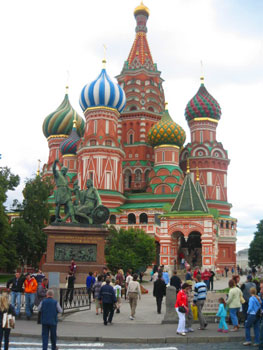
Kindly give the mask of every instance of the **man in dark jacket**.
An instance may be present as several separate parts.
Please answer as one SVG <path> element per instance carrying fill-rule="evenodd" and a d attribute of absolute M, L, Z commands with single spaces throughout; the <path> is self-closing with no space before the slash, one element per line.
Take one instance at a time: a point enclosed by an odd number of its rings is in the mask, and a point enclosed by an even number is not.
<path fill-rule="evenodd" d="M 25 280 L 25 276 L 20 276 L 22 275 L 18 272 L 14 275 L 16 276 L 8 281 L 7 282 L 6 286 L 9 290 L 9 286 L 12 285 L 11 290 L 11 304 L 15 310 L 16 316 L 18 317 L 20 316 L 21 298 L 21 294 L 23 291 L 23 284 Z"/>
<path fill-rule="evenodd" d="M 182 281 L 181 280 L 177 275 L 177 271 L 175 270 L 173 273 L 173 275 L 170 280 L 170 286 L 174 286 L 176 288 L 176 292 L 178 292 L 181 288 Z"/>
<path fill-rule="evenodd" d="M 158 279 L 154 282 L 153 295 L 156 299 L 157 307 L 157 313 L 160 314 L 161 314 L 162 299 L 166 294 L 166 285 L 163 279 L 162 278 L 162 273 L 158 273 Z"/>
<path fill-rule="evenodd" d="M 104 325 L 107 325 L 109 322 L 111 325 L 114 312 L 114 305 L 117 301 L 115 293 L 113 288 L 110 284 L 110 278 L 106 277 L 106 283 L 105 285 L 101 287 L 98 300 L 102 300 L 103 306 L 103 315 Z"/>
<path fill-rule="evenodd" d="M 254 284 L 252 281 L 252 276 L 250 275 L 247 276 L 247 280 L 241 287 L 241 291 L 243 292 L 243 296 L 245 300 L 245 303 L 242 304 L 242 311 L 245 318 L 246 321 L 247 319 L 247 313 L 249 300 L 251 296 L 250 291 L 251 287 L 256 288 L 255 282 Z"/>
<path fill-rule="evenodd" d="M 58 323 L 57 315 L 58 313 L 62 313 L 62 311 L 61 307 L 57 301 L 53 299 L 54 295 L 54 293 L 52 289 L 51 289 L 47 291 L 47 296 L 40 304 L 37 310 L 41 312 L 42 334 L 42 340 L 43 350 L 47 350 L 48 348 L 48 343 L 49 333 L 50 331 L 52 350 L 56 350 L 57 349 L 56 345 L 57 331 L 57 321 Z"/>

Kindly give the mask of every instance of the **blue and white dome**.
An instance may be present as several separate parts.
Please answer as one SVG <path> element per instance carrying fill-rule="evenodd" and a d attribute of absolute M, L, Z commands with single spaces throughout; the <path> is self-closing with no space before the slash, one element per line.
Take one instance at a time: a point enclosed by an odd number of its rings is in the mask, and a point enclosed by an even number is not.
<path fill-rule="evenodd" d="M 103 68 L 100 74 L 97 79 L 90 83 L 84 86 L 81 92 L 80 99 L 80 106 L 84 112 L 87 108 L 97 107 L 101 106 L 102 107 L 108 107 L 117 109 L 121 113 L 125 106 L 126 102 L 126 97 L 124 91 L 117 83 L 113 82 L 106 72 L 106 68 Z"/>

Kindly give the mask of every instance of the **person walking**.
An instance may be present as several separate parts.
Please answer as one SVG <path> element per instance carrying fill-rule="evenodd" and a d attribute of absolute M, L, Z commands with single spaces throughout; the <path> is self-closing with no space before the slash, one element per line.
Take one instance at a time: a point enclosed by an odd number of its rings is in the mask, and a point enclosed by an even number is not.
<path fill-rule="evenodd" d="M 127 272 L 125 282 L 125 298 L 126 300 L 128 286 L 130 282 L 131 281 L 133 280 L 133 276 L 131 274 L 131 270 L 127 270 Z"/>
<path fill-rule="evenodd" d="M 174 270 L 173 275 L 170 280 L 170 286 L 174 286 L 176 289 L 177 294 L 178 292 L 181 288 L 182 283 L 181 279 L 177 276 L 177 272 L 178 271 Z"/>
<path fill-rule="evenodd" d="M 224 298 L 219 298 L 219 306 L 218 311 L 216 315 L 216 316 L 220 317 L 219 325 L 218 330 L 218 332 L 228 333 L 228 327 L 226 323 L 226 315 L 227 317 L 226 304 Z"/>
<path fill-rule="evenodd" d="M 117 301 L 116 304 L 116 313 L 120 313 L 121 301 L 121 290 L 122 290 L 120 281 L 118 280 L 117 279 L 114 287 L 114 289 Z"/>
<path fill-rule="evenodd" d="M 92 288 L 92 289 L 94 292 L 94 296 L 96 308 L 96 315 L 100 314 L 99 313 L 99 307 L 101 310 L 101 314 L 102 312 L 102 303 L 99 299 L 99 296 L 100 290 L 102 286 L 102 280 L 103 278 L 100 274 L 97 278 L 97 283 L 96 281 Z"/>
<path fill-rule="evenodd" d="M 229 288 L 230 288 L 228 296 L 226 303 L 229 309 L 230 316 L 232 324 L 234 327 L 231 331 L 235 332 L 239 329 L 237 313 L 241 306 L 242 293 L 240 289 L 236 286 L 234 281 L 230 279 L 229 284 Z"/>
<path fill-rule="evenodd" d="M 69 271 L 67 278 L 66 276 L 67 285 L 67 289 L 64 302 L 67 303 L 69 297 L 69 303 L 71 304 L 73 300 L 74 290 L 74 285 L 76 277 L 75 276 L 73 273 L 74 272 Z"/>
<path fill-rule="evenodd" d="M 185 282 L 182 286 L 182 289 L 178 292 L 176 300 L 175 308 L 179 318 L 178 326 L 177 330 L 177 334 L 184 336 L 186 335 L 185 322 L 185 316 L 188 311 L 188 300 L 186 292 L 186 289 L 190 286 L 186 283 Z"/>
<path fill-rule="evenodd" d="M 58 319 L 57 314 L 62 313 L 62 309 L 58 302 L 54 298 L 54 292 L 51 288 L 47 292 L 46 297 L 40 304 L 37 311 L 41 312 L 42 335 L 42 350 L 48 350 L 48 344 L 49 334 L 50 332 L 51 344 L 51 350 L 57 350 L 56 344 L 57 338 L 57 327 Z"/>
<path fill-rule="evenodd" d="M 214 287 L 214 282 L 215 272 L 211 269 L 209 269 L 210 276 L 209 279 L 209 286 L 208 290 L 213 291 Z"/>
<path fill-rule="evenodd" d="M 9 346 L 9 337 L 11 329 L 11 327 L 10 323 L 3 327 L 3 321 L 8 319 L 8 315 L 10 315 L 15 316 L 16 314 L 14 307 L 10 304 L 9 303 L 8 297 L 5 293 L 0 296 L 0 349 L 2 349 L 2 340 L 4 335 L 4 350 L 8 350 Z"/>
<path fill-rule="evenodd" d="M 157 281 L 154 282 L 153 293 L 153 295 L 156 299 L 157 309 L 157 313 L 160 314 L 161 314 L 161 309 L 163 297 L 166 295 L 166 284 L 162 278 L 162 274 L 160 273 L 159 272 Z"/>
<path fill-rule="evenodd" d="M 188 281 L 192 281 L 193 280 L 192 276 L 191 267 L 188 267 L 187 269 L 187 273 L 186 273 L 185 278 L 186 284 L 187 282 Z"/>
<path fill-rule="evenodd" d="M 168 285 L 170 281 L 170 279 L 169 274 L 167 270 L 164 270 L 162 274 L 162 277 L 166 285 Z M 159 274 L 158 275 L 159 277 Z"/>
<path fill-rule="evenodd" d="M 15 277 L 7 281 L 6 288 L 9 289 L 11 284 L 11 304 L 15 310 L 17 318 L 18 317 L 20 317 L 21 299 L 21 294 L 23 291 L 23 285 L 26 277 L 20 274 L 22 273 L 16 272 Z"/>
<path fill-rule="evenodd" d="M 202 278 L 200 274 L 196 276 L 197 282 L 195 285 L 194 292 L 194 304 L 197 306 L 198 316 L 199 321 L 200 325 L 199 330 L 203 330 L 207 327 L 207 323 L 202 312 L 206 299 L 207 295 L 207 288 L 206 284 L 202 281 Z"/>
<path fill-rule="evenodd" d="M 101 287 L 99 294 L 99 300 L 101 300 L 103 305 L 103 319 L 105 327 L 108 323 L 111 324 L 112 322 L 113 317 L 114 313 L 114 305 L 117 301 L 113 287 L 110 284 L 111 280 L 108 276 L 106 279 L 106 284 Z"/>
<path fill-rule="evenodd" d="M 87 291 L 89 299 L 90 304 L 91 302 L 91 298 L 92 288 L 96 281 L 95 282 L 95 277 L 93 276 L 93 272 L 89 272 L 89 274 L 86 279 L 86 283 Z"/>
<path fill-rule="evenodd" d="M 242 311 L 246 322 L 247 317 L 247 313 L 249 300 L 251 295 L 250 294 L 250 289 L 252 288 L 256 288 L 255 282 L 254 284 L 252 281 L 252 276 L 250 275 L 247 276 L 247 281 L 241 286 L 241 290 L 243 294 L 243 299 L 244 297 L 245 301 L 242 305 Z"/>
<path fill-rule="evenodd" d="M 38 285 L 36 280 L 35 278 L 30 276 L 30 273 L 26 273 L 26 278 L 24 282 L 25 301 L 26 305 L 26 314 L 27 320 L 30 320 L 33 310 L 35 299 L 36 294 Z"/>
<path fill-rule="evenodd" d="M 193 304 L 193 299 L 194 297 L 192 287 L 193 281 L 188 280 L 187 283 L 189 286 L 186 290 L 186 292 L 188 300 L 188 313 L 186 313 L 185 327 L 185 331 L 188 333 L 189 332 L 194 332 L 194 330 L 192 327 L 193 319 L 194 321 L 193 312 L 191 307 Z"/>
<path fill-rule="evenodd" d="M 41 301 L 45 299 L 46 298 L 46 294 L 48 289 L 48 280 L 45 276 L 45 278 L 43 278 L 42 283 L 39 284 L 38 287 L 35 299 L 35 305 L 38 307 L 40 305 Z M 41 312 L 38 312 L 38 316 L 37 323 L 40 324 L 41 322 Z"/>
<path fill-rule="evenodd" d="M 259 350 L 263 350 L 263 283 L 261 280 L 260 287 L 260 296 L 259 294 L 261 301 L 261 311 L 260 324 L 260 328 L 259 345 Z"/>
<path fill-rule="evenodd" d="M 259 346 L 260 323 L 261 313 L 261 302 L 260 297 L 256 295 L 258 291 L 253 286 L 250 290 L 250 294 L 251 296 L 249 300 L 249 303 L 247 313 L 247 319 L 245 323 L 245 333 L 246 341 L 242 344 L 245 346 L 250 346 L 251 344 L 251 337 L 250 330 L 253 325 L 255 337 L 253 346 Z"/>
<path fill-rule="evenodd" d="M 141 290 L 139 282 L 137 281 L 138 275 L 135 273 L 133 276 L 133 280 L 130 281 L 128 285 L 127 292 L 127 297 L 128 297 L 131 310 L 130 320 L 134 320 L 135 316 L 135 314 L 138 298 L 141 299 Z"/>

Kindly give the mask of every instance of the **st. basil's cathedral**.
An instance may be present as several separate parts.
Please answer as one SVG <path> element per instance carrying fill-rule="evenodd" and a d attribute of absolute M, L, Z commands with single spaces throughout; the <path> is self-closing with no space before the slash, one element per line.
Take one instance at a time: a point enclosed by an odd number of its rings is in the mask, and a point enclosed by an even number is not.
<path fill-rule="evenodd" d="M 97 79 L 86 84 L 80 93 L 79 102 L 84 114 L 84 118 L 75 111 L 70 103 L 67 90 L 63 101 L 59 107 L 45 118 L 43 125 L 43 133 L 47 139 L 49 150 L 48 160 L 43 169 L 44 176 L 52 176 L 52 167 L 54 160 L 58 158 L 62 164 L 68 168 L 68 180 L 71 185 L 77 180 L 80 189 L 86 188 L 87 179 L 92 179 L 94 185 L 98 190 L 103 204 L 110 209 L 110 217 L 108 223 L 127 229 L 131 227 L 140 228 L 156 239 L 156 262 L 171 270 L 179 261 L 179 257 L 184 257 L 189 264 L 220 270 L 236 264 L 236 219 L 230 216 L 231 205 L 227 197 L 227 173 L 229 162 L 228 154 L 221 142 L 217 142 L 216 131 L 221 115 L 220 105 L 207 90 L 201 76 L 201 84 L 196 94 L 188 103 L 185 110 L 185 116 L 190 130 L 191 142 L 185 145 L 186 134 L 182 127 L 175 122 L 170 115 L 165 100 L 161 74 L 153 60 L 147 39 L 147 21 L 149 17 L 149 10 L 142 2 L 134 11 L 136 23 L 136 35 L 130 52 L 116 81 L 107 74 L 105 64 Z"/>

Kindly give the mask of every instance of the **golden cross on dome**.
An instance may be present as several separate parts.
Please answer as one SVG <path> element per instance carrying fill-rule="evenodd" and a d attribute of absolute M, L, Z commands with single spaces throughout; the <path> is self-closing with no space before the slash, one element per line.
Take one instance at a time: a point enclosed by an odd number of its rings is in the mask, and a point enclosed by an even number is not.
<path fill-rule="evenodd" d="M 106 67 L 106 61 L 107 63 L 106 58 L 106 54 L 107 48 L 105 44 L 103 44 L 104 52 L 104 57 L 102 61 L 103 65 L 103 69 L 107 68 Z"/>
<path fill-rule="evenodd" d="M 201 67 L 201 78 L 200 76 L 201 83 L 204 83 L 204 70 L 203 61 L 202 60 L 200 61 Z"/>
<path fill-rule="evenodd" d="M 42 160 L 38 159 L 38 165 L 37 176 L 41 175 L 40 174 L 40 165 L 41 161 Z"/>

